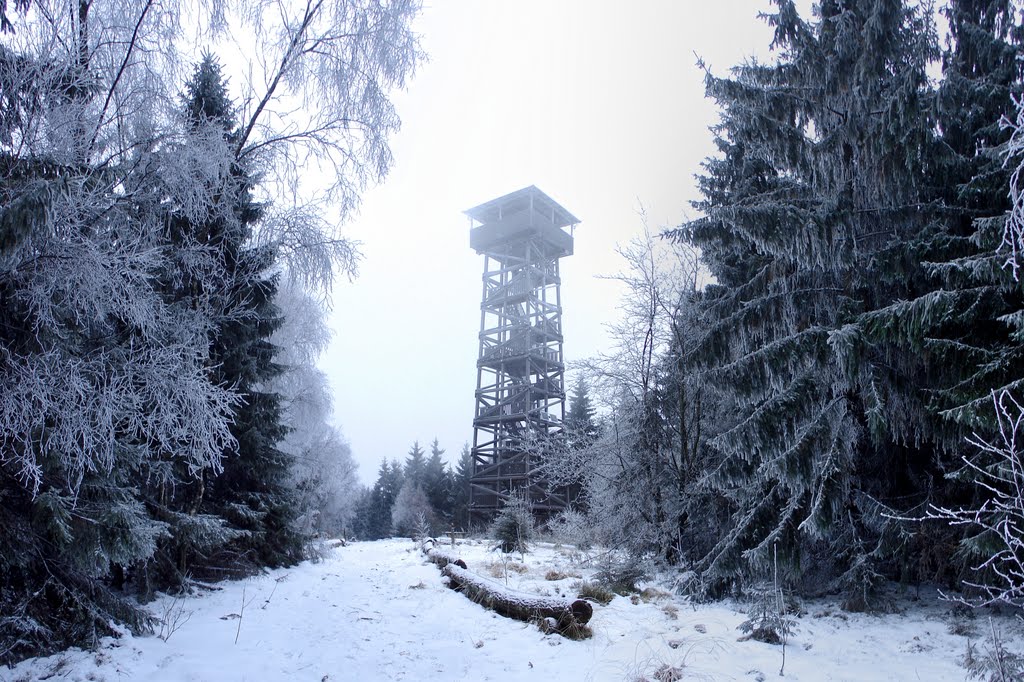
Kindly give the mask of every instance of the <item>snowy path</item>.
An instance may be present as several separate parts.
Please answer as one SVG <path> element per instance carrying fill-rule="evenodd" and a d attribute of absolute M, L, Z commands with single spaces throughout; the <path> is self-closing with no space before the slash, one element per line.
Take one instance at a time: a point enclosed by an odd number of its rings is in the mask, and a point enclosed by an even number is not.
<path fill-rule="evenodd" d="M 438 569 L 425 564 L 408 540 L 358 544 L 335 551 L 326 561 L 278 571 L 187 601 L 184 612 L 193 611 L 189 621 L 165 642 L 157 638 L 126 638 L 96 653 L 76 652 L 17 667 L 14 671 L 0 670 L 0 679 L 35 679 L 53 668 L 56 680 L 147 680 L 158 681 L 209 680 L 242 681 L 281 680 L 342 681 L 462 679 L 469 680 L 504 680 L 575 679 L 558 656 L 570 644 L 557 637 L 545 638 L 533 627 L 494 616 L 443 586 Z M 243 616 L 237 644 L 233 644 L 239 619 L 229 616 L 240 612 L 243 585 L 248 603 Z"/>
<path fill-rule="evenodd" d="M 166 680 L 425 680 L 441 678 L 493 680 L 541 679 L 527 673 L 557 665 L 557 648 L 552 646 L 546 660 L 533 661 L 534 669 L 521 657 L 524 647 L 534 648 L 541 635 L 533 628 L 493 617 L 442 585 L 439 573 L 405 542 L 366 543 L 340 549 L 328 560 L 249 581 L 245 599 L 255 598 L 244 612 L 238 644 L 233 644 L 238 619 L 220 620 L 222 616 L 240 611 L 240 590 L 227 590 L 205 597 L 201 612 L 196 610 L 188 624 L 165 641 L 133 639 L 130 646 L 141 650 L 131 670 L 121 670 L 133 679 Z M 266 608 L 260 608 L 276 585 L 276 590 Z M 164 650 L 164 656 L 153 656 L 154 650 Z M 273 578 L 288 575 L 278 584 Z"/>
<path fill-rule="evenodd" d="M 948 633 L 936 610 L 898 616 L 871 617 L 841 614 L 810 606 L 811 614 L 800 619 L 787 653 L 786 677 L 779 677 L 780 648 L 754 642 L 737 643 L 736 626 L 744 617 L 724 604 L 694 608 L 678 602 L 637 603 L 621 597 L 594 611 L 594 638 L 580 643 L 541 634 L 535 627 L 496 616 L 445 587 L 436 568 L 426 563 L 407 539 L 356 544 L 333 551 L 325 561 L 282 570 L 242 582 L 223 584 L 222 590 L 187 599 L 182 606 L 192 617 L 168 639 L 127 637 L 108 643 L 97 652 L 77 652 L 25 662 L 13 670 L 0 669 L 0 681 L 44 679 L 97 682 L 144 680 L 173 682 L 293 680 L 321 682 L 395 680 L 526 680 L 558 682 L 653 679 L 659 667 L 668 664 L 685 671 L 685 679 L 734 680 L 962 680 L 965 672 L 956 663 L 966 640 Z M 565 560 L 554 550 L 525 557 L 535 563 L 525 575 L 510 574 L 510 586 L 533 590 L 558 588 L 542 579 L 547 567 Z M 482 546 L 465 548 L 472 567 L 481 567 L 494 558 Z M 243 590 L 248 603 L 239 628 Z M 158 614 L 169 600 L 152 605 Z"/>

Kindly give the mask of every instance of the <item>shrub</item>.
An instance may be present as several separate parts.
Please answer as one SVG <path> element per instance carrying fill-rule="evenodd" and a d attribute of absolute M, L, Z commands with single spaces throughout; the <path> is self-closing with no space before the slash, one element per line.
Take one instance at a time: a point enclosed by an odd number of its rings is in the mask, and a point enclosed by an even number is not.
<path fill-rule="evenodd" d="M 620 558 L 610 556 L 603 563 L 599 570 L 594 576 L 596 581 L 615 593 L 624 596 L 639 592 L 637 583 L 646 576 L 646 572 L 631 560 L 624 560 Z"/>
<path fill-rule="evenodd" d="M 989 624 L 989 632 L 980 653 L 972 643 L 968 642 L 966 653 L 962 662 L 967 671 L 967 678 L 985 680 L 989 682 L 1008 682 L 1024 679 L 1024 659 L 1005 648 L 1001 634 L 990 619 Z"/>
<path fill-rule="evenodd" d="M 514 561 L 504 560 L 492 561 L 483 564 L 483 568 L 493 577 L 498 578 L 507 578 L 509 573 L 516 573 L 522 575 L 528 572 L 529 568 L 525 564 Z"/>
<path fill-rule="evenodd" d="M 567 509 L 551 520 L 547 525 L 552 537 L 559 542 L 573 545 L 581 550 L 589 549 L 592 544 L 592 533 L 585 516 L 576 510 Z"/>
<path fill-rule="evenodd" d="M 548 617 L 534 621 L 543 634 L 547 634 L 556 633 L 568 639 L 575 640 L 582 640 L 587 639 L 593 636 L 593 632 L 588 625 L 578 623 L 574 619 L 564 627 L 560 625 L 554 618 Z"/>
<path fill-rule="evenodd" d="M 592 582 L 583 582 L 578 585 L 578 598 L 593 601 L 602 605 L 606 605 L 614 599 L 615 593 L 603 585 Z"/>
<path fill-rule="evenodd" d="M 976 615 L 973 609 L 965 604 L 961 603 L 954 603 L 953 606 L 947 614 L 947 626 L 949 634 L 968 637 L 976 637 L 978 633 L 978 628 L 976 620 Z"/>
<path fill-rule="evenodd" d="M 653 674 L 654 679 L 658 682 L 677 682 L 685 679 L 681 668 L 666 664 L 662 664 Z"/>
<path fill-rule="evenodd" d="M 670 598 L 671 594 L 662 590 L 652 587 L 647 587 L 640 592 L 640 598 L 646 603 L 653 601 L 658 601 Z"/>

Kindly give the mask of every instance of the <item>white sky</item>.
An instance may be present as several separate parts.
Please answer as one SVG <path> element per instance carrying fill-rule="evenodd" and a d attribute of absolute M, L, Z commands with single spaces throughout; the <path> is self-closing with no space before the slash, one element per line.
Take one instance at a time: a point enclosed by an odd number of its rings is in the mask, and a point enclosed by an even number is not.
<path fill-rule="evenodd" d="M 565 359 L 572 362 L 607 348 L 604 324 L 615 318 L 618 292 L 614 283 L 595 278 L 621 270 L 615 248 L 643 229 L 638 210 L 642 203 L 652 229 L 680 223 L 696 195 L 693 176 L 713 149 L 708 127 L 717 120 L 713 105 L 704 99 L 702 78 L 694 53 L 701 55 L 715 73 L 722 74 L 751 54 L 766 55 L 772 31 L 755 15 L 770 8 L 768 0 L 656 0 L 611 2 L 603 0 L 433 0 L 416 26 L 429 56 L 407 91 L 394 96 L 404 126 L 392 143 L 396 164 L 384 184 L 365 193 L 361 214 L 346 230 L 346 235 L 362 242 L 364 259 L 358 280 L 335 284 L 332 324 L 336 337 L 321 362 L 334 390 L 336 420 L 350 442 L 364 482 L 373 483 L 381 457 L 403 459 L 415 439 L 425 447 L 436 436 L 452 460 L 471 438 L 483 259 L 469 248 L 469 222 L 461 211 L 528 185 L 536 185 L 583 221 L 576 230 L 575 254 L 561 261 Z"/>

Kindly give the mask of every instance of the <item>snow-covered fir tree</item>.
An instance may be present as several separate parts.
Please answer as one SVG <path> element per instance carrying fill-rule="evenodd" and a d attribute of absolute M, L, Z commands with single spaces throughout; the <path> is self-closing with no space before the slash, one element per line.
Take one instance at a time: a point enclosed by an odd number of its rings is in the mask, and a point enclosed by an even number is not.
<path fill-rule="evenodd" d="M 212 197 L 207 192 L 227 163 L 215 139 L 202 150 L 208 162 L 196 167 L 179 150 L 202 144 L 183 130 L 169 130 L 162 146 L 156 139 L 124 134 L 149 130 L 161 120 L 160 95 L 139 82 L 141 66 L 128 65 L 119 81 L 101 67 L 117 40 L 93 48 L 80 41 L 86 34 L 68 32 L 66 41 L 33 42 L 29 28 L 18 52 L 3 46 L 5 93 L 0 136 L 0 201 L 4 206 L 3 268 L 0 277 L 0 515 L 0 580 L 3 584 L 0 656 L 5 659 L 91 641 L 112 631 L 112 622 L 145 629 L 149 619 L 119 589 L 129 571 L 147 563 L 171 528 L 167 520 L 155 516 L 136 491 L 162 463 L 181 472 L 220 471 L 222 453 L 234 443 L 228 427 L 235 402 L 229 388 L 209 381 L 207 332 L 213 322 L 206 307 L 177 306 L 165 295 L 163 275 L 173 267 L 165 235 L 169 206 L 189 205 L 195 217 L 209 213 Z M 157 50 L 145 35 L 133 47 Z M 105 106 L 103 88 L 112 94 Z"/>
<path fill-rule="evenodd" d="M 1013 97 L 1022 93 L 1022 30 L 1019 13 L 1011 2 L 955 1 L 943 9 L 949 28 L 948 43 L 942 57 L 942 78 L 935 96 L 936 135 L 924 181 L 932 203 L 926 209 L 931 218 L 923 231 L 904 246 L 905 278 L 914 285 L 906 298 L 861 317 L 859 329 L 864 339 L 906 359 L 901 364 L 914 369 L 903 380 L 904 404 L 924 405 L 926 416 L 911 437 L 927 446 L 922 456 L 907 461 L 904 499 L 889 512 L 906 516 L 922 516 L 931 505 L 946 506 L 970 501 L 974 494 L 951 474 L 961 469 L 967 439 L 974 431 L 995 432 L 991 394 L 1019 385 L 1024 365 L 1018 325 L 1024 299 L 1012 269 L 1002 267 L 1006 256 L 997 252 L 1009 206 L 1008 190 L 1011 171 L 1003 161 L 1010 132 L 1001 122 L 1013 114 Z M 934 547 L 953 548 L 963 535 L 963 527 L 949 528 L 932 520 L 910 530 L 901 543 L 898 577 L 905 580 L 951 579 L 965 576 L 979 560 L 977 543 L 967 540 L 952 559 L 916 560 L 915 555 L 935 556 Z"/>
<path fill-rule="evenodd" d="M 441 448 L 438 439 L 431 441 L 430 454 L 425 465 L 423 487 L 431 508 L 435 523 L 435 530 L 439 531 L 450 526 L 452 519 L 452 480 L 451 473 L 444 460 L 445 449 Z"/>
<path fill-rule="evenodd" d="M 703 214 L 674 233 L 698 247 L 717 284 L 708 288 L 705 300 L 711 326 L 701 351 L 712 381 L 725 388 L 732 417 L 713 441 L 724 462 L 715 475 L 720 490 L 732 503 L 732 516 L 726 533 L 701 565 L 707 577 L 727 580 L 767 573 L 776 557 L 786 580 L 843 584 L 853 606 L 867 603 L 898 528 L 881 514 L 894 499 L 907 493 L 903 483 L 926 454 L 914 437 L 926 416 L 917 395 L 908 400 L 902 385 L 919 366 L 918 359 L 865 342 L 858 332 L 865 316 L 913 293 L 914 284 L 907 276 L 905 245 L 918 237 L 927 222 L 923 181 L 933 128 L 927 68 L 936 53 L 936 35 L 924 8 L 895 0 L 823 1 L 813 21 L 800 17 L 793 2 L 779 0 L 767 20 L 774 29 L 775 64 L 751 61 L 735 68 L 731 77 L 706 76 L 707 94 L 719 104 L 721 121 L 714 129 L 719 155 L 708 159 L 699 182 L 703 199 L 695 205 Z"/>
<path fill-rule="evenodd" d="M 451 499 L 451 523 L 459 530 L 468 530 L 470 526 L 469 504 L 470 496 L 470 481 L 472 474 L 472 454 L 468 443 L 464 443 L 457 463 L 451 477 L 452 494 Z"/>
<path fill-rule="evenodd" d="M 569 408 L 566 413 L 565 428 L 570 447 L 585 447 L 593 442 L 599 434 L 599 430 L 596 420 L 597 413 L 590 396 L 590 388 L 584 375 L 582 373 L 577 376 L 569 402 Z"/>
<path fill-rule="evenodd" d="M 415 441 L 407 454 L 403 470 L 404 479 L 414 481 L 422 486 L 425 480 L 426 470 L 426 453 L 420 445 L 418 441 Z"/>

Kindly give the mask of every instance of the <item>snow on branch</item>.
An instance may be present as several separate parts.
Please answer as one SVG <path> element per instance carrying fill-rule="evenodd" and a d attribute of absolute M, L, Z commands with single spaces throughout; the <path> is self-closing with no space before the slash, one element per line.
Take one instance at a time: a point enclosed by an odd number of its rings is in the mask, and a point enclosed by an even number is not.
<path fill-rule="evenodd" d="M 1005 151 L 1005 164 L 1016 164 L 1010 178 L 1009 195 L 1011 202 L 1011 210 L 1005 221 L 1000 249 L 1010 251 L 1004 266 L 1012 269 L 1015 281 L 1018 277 L 1022 255 L 1024 251 L 1024 95 L 1011 95 L 1016 108 L 1016 119 L 1012 120 L 1004 116 L 1000 123 L 1002 128 L 1011 130 L 1011 136 Z"/>
<path fill-rule="evenodd" d="M 259 72 L 245 83 L 242 129 L 237 143 L 240 156 L 275 151 L 277 161 L 286 161 L 276 169 L 295 181 L 311 163 L 326 163 L 336 174 L 329 186 L 340 198 L 344 213 L 354 206 L 364 182 L 382 178 L 392 161 L 387 138 L 398 129 L 399 119 L 389 98 L 389 90 L 403 87 L 421 57 L 417 36 L 409 29 L 412 18 L 419 12 L 419 0 L 345 0 L 329 3 L 319 0 L 251 2 L 241 20 L 254 29 L 253 38 L 260 58 Z"/>
<path fill-rule="evenodd" d="M 1024 407 L 1008 390 L 993 394 L 993 403 L 998 422 L 998 437 L 990 441 L 976 434 L 967 441 L 979 451 L 974 458 L 963 457 L 965 471 L 979 489 L 981 503 L 957 508 L 932 507 L 925 518 L 945 521 L 954 526 L 964 526 L 978 534 L 968 542 L 976 543 L 985 554 L 974 570 L 985 579 L 977 581 L 964 581 L 965 585 L 979 591 L 982 596 L 970 603 L 977 605 L 1004 603 L 1019 607 L 1024 606 L 1024 463 L 1022 459 L 1021 440 L 1024 435 Z"/>

